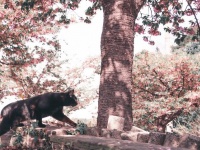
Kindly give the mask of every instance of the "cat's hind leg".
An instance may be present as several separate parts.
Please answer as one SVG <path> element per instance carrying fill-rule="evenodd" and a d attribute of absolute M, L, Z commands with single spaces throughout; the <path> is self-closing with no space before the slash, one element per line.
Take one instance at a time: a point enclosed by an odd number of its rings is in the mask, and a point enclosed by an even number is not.
<path fill-rule="evenodd" d="M 8 115 L 7 115 L 3 117 L 1 122 L 0 123 L 0 136 L 4 134 L 9 131 L 12 125 L 12 121 Z"/>

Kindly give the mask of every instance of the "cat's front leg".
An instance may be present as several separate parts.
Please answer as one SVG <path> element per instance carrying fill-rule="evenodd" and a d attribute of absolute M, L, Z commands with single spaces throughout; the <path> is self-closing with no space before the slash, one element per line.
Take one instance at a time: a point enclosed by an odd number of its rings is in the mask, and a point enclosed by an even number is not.
<path fill-rule="evenodd" d="M 76 123 L 71 120 L 66 116 L 62 113 L 64 112 L 58 112 L 54 114 L 53 113 L 52 117 L 60 121 L 67 123 L 73 127 L 76 127 L 78 125 Z"/>
<path fill-rule="evenodd" d="M 45 128 L 46 126 L 46 125 L 42 123 L 42 114 L 40 113 L 36 113 L 36 119 L 38 122 L 38 127 Z"/>

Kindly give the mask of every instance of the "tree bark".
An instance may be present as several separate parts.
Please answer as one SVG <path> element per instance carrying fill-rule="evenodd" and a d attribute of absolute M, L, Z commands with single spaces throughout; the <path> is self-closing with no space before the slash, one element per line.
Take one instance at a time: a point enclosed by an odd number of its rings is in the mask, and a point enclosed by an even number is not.
<path fill-rule="evenodd" d="M 99 92 L 98 116 L 97 121 L 97 125 L 99 129 L 105 128 L 107 127 L 108 119 L 109 115 L 113 115 L 125 118 L 124 130 L 130 130 L 133 124 L 132 105 L 132 68 L 133 60 L 134 30 L 135 20 L 139 11 L 141 7 L 145 0 L 101 0 L 104 14 L 104 18 L 103 29 L 101 39 L 101 72 Z"/>

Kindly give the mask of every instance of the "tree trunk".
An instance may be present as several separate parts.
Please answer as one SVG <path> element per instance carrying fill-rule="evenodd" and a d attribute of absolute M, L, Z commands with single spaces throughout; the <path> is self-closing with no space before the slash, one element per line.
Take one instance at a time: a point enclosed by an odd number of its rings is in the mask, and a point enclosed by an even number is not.
<path fill-rule="evenodd" d="M 132 107 L 132 72 L 133 56 L 134 34 L 134 28 L 135 20 L 140 9 L 138 9 L 138 0 L 101 0 L 102 4 L 104 13 L 104 18 L 103 29 L 101 39 L 101 72 L 99 92 L 98 116 L 97 121 L 97 125 L 99 129 L 105 128 L 107 127 L 108 119 L 109 115 L 113 115 L 125 118 L 124 126 L 124 130 L 130 130 L 132 126 L 133 122 Z"/>

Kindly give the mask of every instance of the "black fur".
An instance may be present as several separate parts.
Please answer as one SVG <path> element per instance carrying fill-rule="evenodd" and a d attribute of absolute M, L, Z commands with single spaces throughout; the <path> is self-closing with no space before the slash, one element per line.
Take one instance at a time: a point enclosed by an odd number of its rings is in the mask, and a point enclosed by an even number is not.
<path fill-rule="evenodd" d="M 42 122 L 42 118 L 44 117 L 51 116 L 56 119 L 63 122 L 67 123 L 74 127 L 76 126 L 76 123 L 75 123 L 66 116 L 64 115 L 63 110 L 63 106 L 76 106 L 77 104 L 77 99 L 75 95 L 74 94 L 74 90 L 72 90 L 65 93 L 48 93 L 41 95 L 36 96 L 28 99 L 17 101 L 9 104 L 2 109 L 1 114 L 2 120 L 0 124 L 0 136 L 11 130 L 9 129 L 15 127 L 20 124 L 20 122 L 30 119 L 36 119 L 38 122 L 38 126 L 41 127 L 45 127 L 45 126 Z"/>

